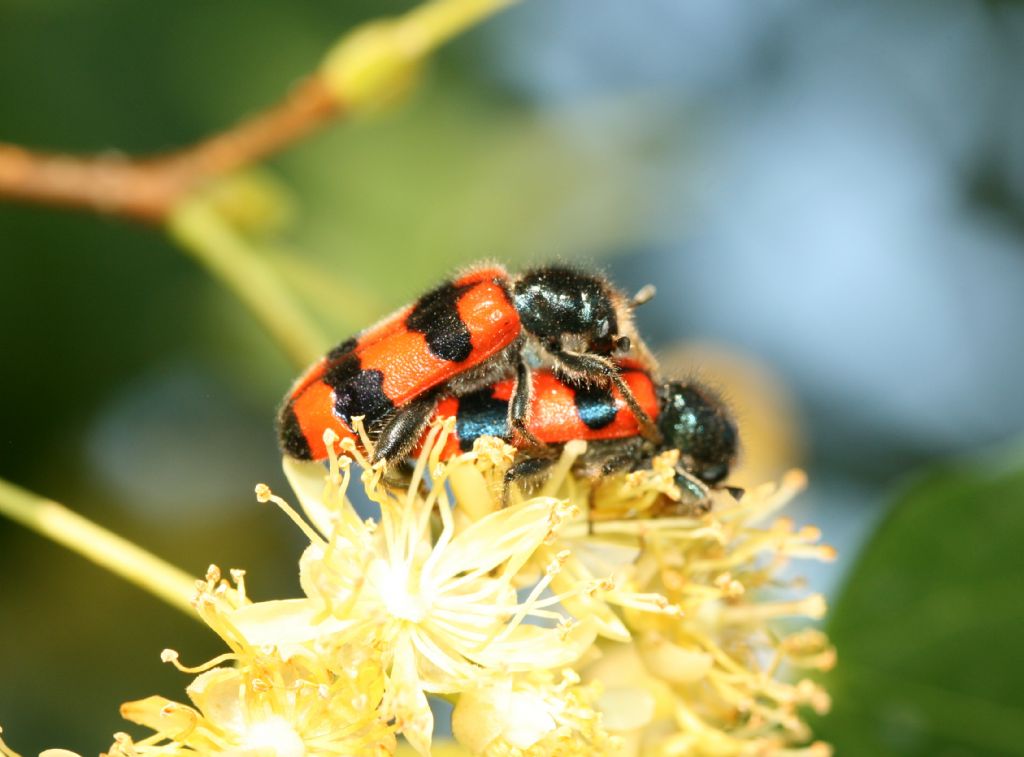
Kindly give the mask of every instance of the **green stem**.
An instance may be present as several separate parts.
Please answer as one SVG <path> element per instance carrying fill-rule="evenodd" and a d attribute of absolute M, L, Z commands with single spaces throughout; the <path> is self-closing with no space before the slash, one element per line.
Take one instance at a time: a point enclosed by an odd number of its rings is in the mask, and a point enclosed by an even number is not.
<path fill-rule="evenodd" d="M 318 72 L 325 85 L 346 108 L 369 106 L 387 100 L 407 86 L 421 60 L 440 45 L 516 1 L 512 0 L 431 0 L 398 17 L 360 26 L 329 51 Z M 226 284 L 300 367 L 304 367 L 323 354 L 329 344 L 288 292 L 267 260 L 239 228 L 232 224 L 201 190 L 178 204 L 167 217 L 167 227 L 171 236 L 198 258 L 214 276 Z"/>
<path fill-rule="evenodd" d="M 133 543 L 105 529 L 58 503 L 40 496 L 0 479 L 0 513 L 101 566 L 190 615 L 196 615 L 190 600 L 195 591 L 195 578 L 137 546 Z"/>
<path fill-rule="evenodd" d="M 517 0 L 430 0 L 397 17 L 371 22 L 356 28 L 329 51 L 320 68 L 320 74 L 324 82 L 340 103 L 357 110 L 371 108 L 387 102 L 405 91 L 415 76 L 418 66 L 427 55 L 454 37 L 490 17 Z"/>
<path fill-rule="evenodd" d="M 200 196 L 186 200 L 178 205 L 168 219 L 167 228 L 173 238 L 196 257 L 210 272 L 236 295 L 284 350 L 297 366 L 305 367 L 325 352 L 330 343 L 298 305 L 263 255 L 213 207 Z"/>

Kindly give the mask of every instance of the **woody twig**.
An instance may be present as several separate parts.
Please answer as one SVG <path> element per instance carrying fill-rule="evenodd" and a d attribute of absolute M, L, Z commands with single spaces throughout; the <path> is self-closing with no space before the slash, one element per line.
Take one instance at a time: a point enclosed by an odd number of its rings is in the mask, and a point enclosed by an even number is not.
<path fill-rule="evenodd" d="M 514 0 L 433 0 L 395 19 L 374 22 L 356 29 L 329 52 L 319 70 L 298 83 L 281 102 L 223 132 L 178 151 L 159 156 L 134 158 L 111 154 L 82 156 L 34 151 L 21 146 L 0 142 L 0 199 L 79 209 L 155 224 L 166 222 L 176 205 L 212 180 L 261 160 L 285 148 L 343 114 L 366 109 L 403 91 L 414 78 L 420 61 L 443 42 L 509 4 Z"/>
<path fill-rule="evenodd" d="M 179 151 L 151 158 L 131 159 L 114 153 L 87 157 L 32 151 L 16 145 L 0 143 L 0 197 L 32 203 L 82 209 L 152 223 L 163 222 L 181 199 L 212 179 L 260 160 L 284 148 L 336 117 L 344 109 L 318 74 L 302 81 L 284 101 L 228 130 Z"/>

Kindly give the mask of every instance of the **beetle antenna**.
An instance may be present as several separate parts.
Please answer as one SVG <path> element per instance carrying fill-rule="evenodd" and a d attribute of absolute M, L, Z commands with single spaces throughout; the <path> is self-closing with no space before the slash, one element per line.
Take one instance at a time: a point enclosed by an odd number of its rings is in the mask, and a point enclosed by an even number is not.
<path fill-rule="evenodd" d="M 634 308 L 650 301 L 656 294 L 656 287 L 652 284 L 647 284 L 640 289 L 632 298 L 631 303 Z"/>

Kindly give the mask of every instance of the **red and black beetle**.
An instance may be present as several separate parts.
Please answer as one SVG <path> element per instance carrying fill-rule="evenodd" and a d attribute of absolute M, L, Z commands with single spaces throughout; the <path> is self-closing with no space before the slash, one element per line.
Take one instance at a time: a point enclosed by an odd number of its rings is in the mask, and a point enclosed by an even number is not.
<path fill-rule="evenodd" d="M 676 485 L 696 502 L 706 502 L 709 488 L 718 486 L 725 480 L 736 455 L 738 443 L 737 430 L 726 405 L 712 392 L 700 384 L 675 382 L 656 383 L 647 371 L 634 362 L 619 364 L 619 374 L 637 403 L 660 430 L 660 442 L 653 442 L 643 436 L 641 423 L 617 386 L 576 385 L 559 377 L 548 368 L 531 371 L 527 428 L 531 437 L 542 442 L 542 448 L 524 441 L 513 429 L 508 414 L 517 387 L 515 379 L 505 379 L 461 396 L 444 397 L 437 405 L 432 419 L 455 418 L 454 428 L 439 456 L 443 459 L 471 450 L 476 440 L 483 436 L 495 436 L 521 449 L 506 475 L 505 485 L 540 478 L 558 458 L 560 448 L 568 441 L 580 439 L 588 443 L 587 451 L 575 463 L 576 474 L 591 478 L 646 467 L 655 455 L 672 448 L 681 452 L 676 471 Z M 362 442 L 350 426 L 332 414 L 324 414 L 325 429 L 330 428 L 340 437 Z M 413 446 L 422 442 L 422 432 Z"/>
<path fill-rule="evenodd" d="M 475 267 L 432 290 L 413 303 L 330 351 L 296 382 L 279 413 L 279 441 L 284 452 L 299 459 L 322 459 L 327 455 L 321 437 L 325 428 L 351 428 L 351 418 L 361 415 L 375 442 L 374 461 L 397 462 L 407 457 L 441 398 L 463 396 L 511 377 L 513 386 L 508 405 L 508 424 L 525 444 L 543 448 L 544 442 L 529 430 L 531 372 L 537 365 L 550 365 L 558 374 L 583 386 L 616 387 L 640 423 L 643 435 L 656 442 L 660 433 L 623 378 L 614 358 L 631 352 L 651 368 L 649 354 L 632 329 L 632 308 L 650 297 L 650 288 L 630 300 L 602 277 L 565 266 L 545 266 L 512 277 L 499 265 Z"/>
<path fill-rule="evenodd" d="M 546 450 L 524 447 L 506 475 L 506 487 L 515 481 L 540 476 L 558 459 L 557 449 L 573 439 L 587 440 L 587 449 L 574 466 L 578 475 L 592 478 L 647 466 L 655 455 L 673 448 L 680 452 L 675 481 L 682 491 L 701 503 L 707 499 L 709 487 L 718 487 L 727 477 L 738 450 L 738 432 L 726 404 L 709 388 L 694 382 L 655 383 L 646 371 L 629 364 L 622 366 L 621 377 L 662 434 L 657 444 L 642 436 L 640 422 L 617 387 L 576 386 L 543 369 L 532 374 L 529 431 L 548 446 Z M 437 407 L 437 417 L 455 417 L 454 434 L 448 438 L 442 458 L 470 450 L 479 436 L 494 436 L 521 447 L 508 422 L 507 413 L 513 390 L 513 381 L 506 380 L 462 397 L 445 398 Z M 742 493 L 738 488 L 725 487 L 736 496 Z"/>

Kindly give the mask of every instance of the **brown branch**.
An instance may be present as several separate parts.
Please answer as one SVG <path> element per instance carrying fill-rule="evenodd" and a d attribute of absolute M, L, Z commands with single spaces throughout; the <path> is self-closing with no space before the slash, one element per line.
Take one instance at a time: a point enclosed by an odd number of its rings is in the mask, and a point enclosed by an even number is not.
<path fill-rule="evenodd" d="M 137 159 L 111 154 L 87 157 L 32 151 L 20 146 L 0 142 L 0 198 L 82 209 L 154 223 L 165 222 L 181 200 L 201 184 L 277 152 L 340 114 L 343 110 L 373 106 L 405 90 L 424 56 L 453 36 L 488 17 L 516 0 L 430 0 L 397 18 L 369 23 L 357 28 L 329 51 L 317 72 L 300 82 L 284 101 L 222 133 L 170 154 Z"/>
<path fill-rule="evenodd" d="M 176 152 L 138 159 L 109 154 L 86 157 L 32 151 L 19 146 L 0 142 L 0 197 L 34 203 L 84 209 L 154 223 L 162 223 L 180 199 L 204 182 L 252 163 L 278 151 L 329 121 L 341 112 L 339 102 L 318 73 L 299 83 L 283 101 L 225 131 Z"/>

